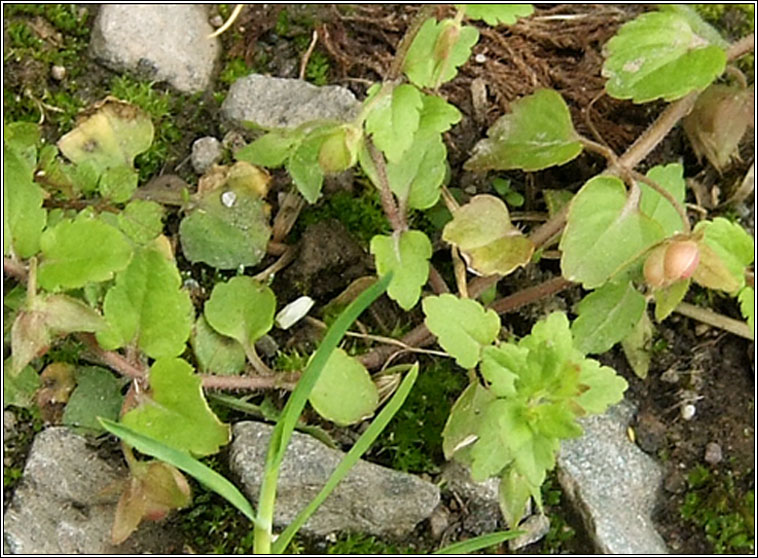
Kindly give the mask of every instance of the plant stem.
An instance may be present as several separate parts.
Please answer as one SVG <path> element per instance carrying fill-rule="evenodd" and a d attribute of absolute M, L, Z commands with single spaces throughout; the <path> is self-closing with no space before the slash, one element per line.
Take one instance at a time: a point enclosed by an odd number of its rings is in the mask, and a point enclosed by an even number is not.
<path fill-rule="evenodd" d="M 276 389 L 293 390 L 300 376 L 300 373 L 290 373 L 288 374 L 275 374 L 271 376 L 234 376 L 203 374 L 199 375 L 202 379 L 202 387 L 205 389 L 224 390 L 241 390 L 249 391 L 253 390 Z"/>
<path fill-rule="evenodd" d="M 394 231 L 400 233 L 406 231 L 408 227 L 405 221 L 405 216 L 399 211 L 392 193 L 387 176 L 385 159 L 381 152 L 375 147 L 371 141 L 367 137 L 366 145 L 376 169 L 377 177 L 379 184 L 380 198 L 383 209 Z"/>
<path fill-rule="evenodd" d="M 76 333 L 76 338 L 83 343 L 94 356 L 97 359 L 110 368 L 118 372 L 124 376 L 134 379 L 144 379 L 147 375 L 148 370 L 144 367 L 139 367 L 130 362 L 122 355 L 114 351 L 106 351 L 99 346 L 93 333 Z"/>
<path fill-rule="evenodd" d="M 398 44 L 393 61 L 388 74 L 385 78 L 385 81 L 393 81 L 400 77 L 405 60 L 409 49 L 419 30 L 428 17 L 430 17 L 434 9 L 434 5 L 424 5 L 417 13 L 407 31 Z"/>
<path fill-rule="evenodd" d="M 746 323 L 688 303 L 682 301 L 674 310 L 675 312 L 712 326 L 729 332 L 749 340 L 754 340 L 753 332 Z"/>
<path fill-rule="evenodd" d="M 26 282 L 28 275 L 28 271 L 26 267 L 22 263 L 18 261 L 8 257 L 4 257 L 4 273 L 16 279 L 21 282 Z"/>
<path fill-rule="evenodd" d="M 639 182 L 646 184 L 652 188 L 669 202 L 676 210 L 682 222 L 683 228 L 683 232 L 688 235 L 691 231 L 691 227 L 684 206 L 677 200 L 673 196 L 670 192 L 648 177 L 634 170 L 629 170 L 630 177 Z"/>
<path fill-rule="evenodd" d="M 442 294 L 450 292 L 449 288 L 444 279 L 436 268 L 433 264 L 429 263 L 429 271 L 428 282 L 435 294 Z"/>
<path fill-rule="evenodd" d="M 573 283 L 559 276 L 523 290 L 493 302 L 489 307 L 500 315 L 511 312 L 525 305 L 553 295 L 573 285 Z"/>

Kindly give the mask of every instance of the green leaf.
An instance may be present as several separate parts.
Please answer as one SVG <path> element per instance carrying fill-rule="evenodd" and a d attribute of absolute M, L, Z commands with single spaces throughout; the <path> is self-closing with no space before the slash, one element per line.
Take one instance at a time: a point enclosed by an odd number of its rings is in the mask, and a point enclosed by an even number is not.
<path fill-rule="evenodd" d="M 478 302 L 468 299 L 460 299 L 450 293 L 441 295 L 426 297 L 422 302 L 423 311 L 426 317 L 425 323 L 430 331 L 437 336 L 439 343 L 456 361 L 463 368 L 473 368 L 480 361 L 482 348 L 491 343 L 496 339 L 500 329 L 500 320 L 497 314 L 492 310 L 485 310 Z"/>
<path fill-rule="evenodd" d="M 627 382 L 621 377 L 616 374 L 614 370 L 599 363 L 592 359 L 585 359 L 581 364 L 580 383 L 588 389 L 575 399 L 576 403 L 584 409 L 588 414 L 597 414 L 605 412 L 608 407 L 621 401 L 624 392 L 628 386 Z"/>
<path fill-rule="evenodd" d="M 739 224 L 733 223 L 722 217 L 718 217 L 712 221 L 701 221 L 694 229 L 695 234 L 704 230 L 704 243 L 713 250 L 737 282 L 740 289 L 745 283 L 745 268 L 754 262 L 754 240 Z"/>
<path fill-rule="evenodd" d="M 129 200 L 137 189 L 138 183 L 138 174 L 134 169 L 129 166 L 123 165 L 116 166 L 107 168 L 101 175 L 98 185 L 98 189 L 102 197 L 108 199 L 114 203 L 123 203 Z"/>
<path fill-rule="evenodd" d="M 138 244 L 145 244 L 153 240 L 160 235 L 163 229 L 162 219 L 164 215 L 164 211 L 162 206 L 152 201 L 140 200 L 134 200 L 127 204 L 124 210 L 118 214 L 118 226 L 127 237 Z"/>
<path fill-rule="evenodd" d="M 185 451 L 197 456 L 204 456 L 217 453 L 221 447 L 230 441 L 230 430 L 228 425 L 221 423 L 209 408 L 202 391 L 202 381 L 187 362 L 177 358 L 163 358 L 155 361 L 151 367 L 148 376 L 151 393 L 140 395 L 139 405 L 124 415 L 120 421 L 123 425 L 139 433 L 152 438 L 180 451 Z"/>
<path fill-rule="evenodd" d="M 216 283 L 209 299 L 205 304 L 204 311 L 205 317 L 211 327 L 220 333 L 237 340 L 244 347 L 250 347 L 261 337 L 270 330 L 273 324 L 276 301 L 273 291 L 268 287 L 246 276 L 239 276 L 231 279 L 226 283 Z"/>
<path fill-rule="evenodd" d="M 439 22 L 431 17 L 421 26 L 410 47 L 403 62 L 403 70 L 410 81 L 419 88 L 427 87 L 435 89 L 441 84 L 454 78 L 457 73 L 457 68 L 465 63 L 470 56 L 471 50 L 478 40 L 479 32 L 475 27 L 469 26 L 457 27 L 450 18 Z"/>
<path fill-rule="evenodd" d="M 525 514 L 527 504 L 531 495 L 531 490 L 528 481 L 513 467 L 508 467 L 503 474 L 499 486 L 499 498 L 500 508 L 507 525 L 510 526 L 517 526 Z"/>
<path fill-rule="evenodd" d="M 433 95 L 422 94 L 423 106 L 421 112 L 418 129 L 418 133 L 425 134 L 440 134 L 447 131 L 461 120 L 462 116 L 461 112 L 454 106 L 449 103 L 439 96 Z"/>
<path fill-rule="evenodd" d="M 639 208 L 641 212 L 659 223 L 662 227 L 666 236 L 671 236 L 676 233 L 683 232 L 683 224 L 679 214 L 670 202 L 649 186 L 643 183 L 638 183 L 641 193 Z M 667 191 L 678 201 L 683 205 L 684 203 L 686 185 L 683 176 L 684 169 L 682 165 L 678 163 L 664 166 L 660 165 L 654 167 L 647 172 L 646 176 L 657 183 Z"/>
<path fill-rule="evenodd" d="M 479 550 L 485 549 L 522 535 L 525 532 L 516 530 L 503 531 L 482 535 L 454 543 L 447 546 L 432 553 L 433 554 L 445 554 L 464 555 L 473 553 Z"/>
<path fill-rule="evenodd" d="M 353 125 L 346 124 L 336 128 L 328 135 L 321 145 L 319 151 L 318 162 L 322 172 L 327 174 L 343 172 L 354 165 L 357 161 L 358 153 L 363 144 L 363 130 Z"/>
<path fill-rule="evenodd" d="M 655 318 L 659 323 L 666 319 L 676 307 L 684 298 L 690 286 L 690 279 L 685 279 L 676 282 L 666 287 L 654 290 L 655 306 Z"/>
<path fill-rule="evenodd" d="M 325 138 L 320 134 L 315 134 L 305 139 L 290 156 L 286 164 L 286 168 L 298 190 L 309 203 L 314 203 L 320 198 L 324 175 L 319 163 L 319 155 Z"/>
<path fill-rule="evenodd" d="M 365 129 L 372 137 L 374 143 L 386 156 L 389 161 L 395 162 L 399 161 L 403 154 L 412 144 L 420 122 L 420 112 L 424 104 L 421 92 L 414 86 L 407 84 L 402 84 L 393 88 L 391 94 L 385 94 L 374 104 L 365 121 Z"/>
<path fill-rule="evenodd" d="M 409 310 L 415 306 L 420 296 L 422 287 L 427 281 L 429 270 L 428 261 L 432 254 L 432 246 L 428 238 L 422 231 L 403 231 L 399 236 L 389 236 L 377 235 L 372 238 L 369 251 L 375 256 L 377 272 L 381 277 L 391 271 L 395 273 L 387 294 L 405 310 Z"/>
<path fill-rule="evenodd" d="M 34 167 L 18 153 L 4 144 L 3 171 L 3 211 L 4 233 L 4 254 L 8 255 L 12 246 L 13 250 L 18 257 L 25 258 L 31 257 L 39 251 L 41 233 L 46 224 L 47 212 L 42 206 L 43 200 L 43 191 L 33 180 Z"/>
<path fill-rule="evenodd" d="M 475 171 L 520 169 L 526 171 L 534 171 L 565 163 L 577 157 L 582 152 L 582 145 L 572 123 L 568 107 L 559 93 L 549 89 L 541 89 L 533 94 L 522 98 L 512 104 L 512 112 L 501 117 L 491 126 L 487 133 L 488 137 L 478 142 L 474 148 L 473 155 L 464 165 L 465 169 Z"/>
<path fill-rule="evenodd" d="M 487 405 L 495 399 L 495 395 L 489 390 L 482 387 L 477 380 L 471 382 L 459 397 L 452 407 L 442 434 L 444 456 L 449 460 L 455 456 L 457 460 L 465 448 L 470 449 L 470 445 L 478 439 L 478 430 L 482 414 Z"/>
<path fill-rule="evenodd" d="M 63 415 L 63 424 L 72 428 L 80 434 L 101 434 L 103 429 L 97 417 L 113 420 L 117 420 L 123 401 L 121 391 L 124 383 L 118 379 L 109 371 L 103 368 L 92 366 L 77 369 L 75 373 L 77 385 L 70 397 Z"/>
<path fill-rule="evenodd" d="M 54 227 L 46 229 L 39 240 L 42 253 L 41 263 L 38 272 L 38 284 L 47 290 L 82 288 L 88 282 L 104 281 L 112 278 L 113 274 L 126 268 L 132 256 L 132 248 L 119 230 L 99 220 L 80 215 L 73 221 L 64 219 Z"/>
<path fill-rule="evenodd" d="M 665 236 L 661 226 L 650 218 L 634 208 L 632 200 L 628 199 L 624 185 L 620 179 L 609 176 L 597 176 L 588 181 L 571 201 L 565 230 L 559 246 L 562 252 L 561 267 L 563 276 L 570 281 L 581 282 L 586 289 L 597 288 L 632 263 Z"/>
<path fill-rule="evenodd" d="M 303 132 L 296 130 L 274 130 L 257 139 L 248 145 L 242 148 L 235 153 L 235 159 L 239 161 L 244 161 L 252 164 L 270 168 L 277 168 L 284 164 L 294 148 L 303 137 Z"/>
<path fill-rule="evenodd" d="M 234 375 L 240 373 L 245 368 L 246 358 L 244 349 L 240 343 L 234 339 L 218 334 L 207 322 L 202 314 L 197 320 L 193 329 L 190 340 L 198 364 L 202 373 L 213 373 L 221 375 Z"/>
<path fill-rule="evenodd" d="M 97 339 L 103 348 L 110 350 L 134 343 L 149 356 L 155 359 L 180 355 L 184 350 L 192 326 L 194 310 L 188 293 L 181 289 L 181 278 L 174 262 L 155 247 L 147 246 L 138 251 L 126 270 L 118 274 L 115 284 L 106 294 L 103 305 L 104 315 L 111 328 L 97 334 Z"/>
<path fill-rule="evenodd" d="M 487 195 L 476 195 L 465 205 L 460 207 L 453 212 L 453 220 L 445 226 L 442 236 L 443 240 L 456 246 L 461 250 L 468 265 L 479 274 L 484 275 L 500 274 L 506 275 L 529 262 L 534 250 L 534 244 L 515 227 L 511 224 L 508 209 L 504 202 L 495 196 Z"/>
<path fill-rule="evenodd" d="M 85 117 L 73 130 L 62 137 L 57 144 L 60 150 L 68 159 L 77 164 L 87 162 L 94 165 L 99 175 L 109 168 L 121 166 L 132 168 L 135 156 L 147 150 L 153 141 L 154 129 L 149 117 L 146 113 L 137 107 L 126 102 L 113 98 L 109 98 L 97 106 L 94 112 Z"/>
<path fill-rule="evenodd" d="M 585 354 L 598 354 L 606 352 L 630 333 L 642 316 L 647 304 L 644 296 L 636 290 L 631 282 L 608 283 L 583 298 L 577 308 L 578 317 L 572 324 L 571 330 L 573 335 L 576 348 Z"/>
<path fill-rule="evenodd" d="M 754 288 L 745 286 L 738 294 L 738 299 L 742 315 L 746 318 L 749 328 L 753 330 L 754 324 Z"/>
<path fill-rule="evenodd" d="M 724 71 L 727 56 L 721 47 L 709 44 L 707 38 L 699 35 L 694 31 L 687 18 L 678 13 L 666 12 L 649 12 L 641 15 L 623 26 L 604 48 L 606 60 L 601 74 L 608 79 L 606 90 L 610 96 L 619 99 L 631 99 L 636 103 L 644 103 L 660 98 L 670 101 L 683 97 L 694 90 L 703 89 Z"/>
<path fill-rule="evenodd" d="M 261 192 L 266 186 L 267 177 L 264 172 L 244 162 L 238 162 L 228 170 L 227 180 L 202 195 L 195 208 L 182 221 L 179 228 L 182 251 L 191 263 L 202 262 L 219 269 L 236 269 L 242 266 L 252 266 L 258 264 L 265 255 L 266 247 L 271 234 L 269 223 L 269 208 L 261 198 Z"/>
<path fill-rule="evenodd" d="M 480 371 L 485 380 L 489 383 L 489 390 L 498 397 L 509 397 L 517 395 L 514 383 L 518 378 L 518 372 L 527 367 L 526 360 L 528 350 L 513 344 L 507 343 L 497 346 L 488 346 L 483 349 Z"/>
<path fill-rule="evenodd" d="M 24 408 L 30 408 L 35 405 L 34 394 L 41 385 L 39 375 L 35 369 L 30 366 L 24 366 L 17 375 L 13 375 L 11 371 L 12 367 L 12 358 L 8 358 L 4 363 L 3 370 L 3 407 L 14 406 Z"/>
<path fill-rule="evenodd" d="M 511 25 L 516 22 L 518 18 L 527 17 L 534 12 L 534 7 L 530 4 L 466 4 L 462 5 L 456 5 L 457 9 L 465 8 L 465 14 L 469 19 L 482 20 L 490 26 L 495 26 L 499 24 Z"/>
<path fill-rule="evenodd" d="M 109 432 L 117 436 L 142 453 L 162 460 L 191 475 L 205 486 L 223 497 L 232 504 L 246 517 L 252 522 L 256 523 L 255 511 L 246 498 L 233 484 L 218 473 L 188 455 L 185 451 L 181 451 L 124 425 L 105 419 L 99 419 L 104 428 Z"/>
<path fill-rule="evenodd" d="M 316 411 L 323 417 L 340 426 L 344 426 L 362 421 L 372 414 L 376 408 L 379 401 L 377 389 L 365 367 L 358 360 L 348 355 L 343 349 L 336 349 L 331 355 L 312 390 L 308 400 Z"/>
<path fill-rule="evenodd" d="M 6 147 L 20 157 L 27 167 L 34 168 L 37 163 L 37 152 L 41 137 L 40 129 L 39 125 L 31 122 L 18 121 L 5 124 L 3 128 L 4 134 L 4 147 Z"/>
<path fill-rule="evenodd" d="M 647 377 L 651 358 L 651 349 L 650 345 L 653 335 L 653 327 L 646 311 L 642 316 L 633 329 L 626 336 L 621 342 L 624 353 L 630 366 L 636 375 L 643 380 Z"/>
<path fill-rule="evenodd" d="M 527 408 L 523 402 L 517 400 L 503 399 L 497 399 L 486 406 L 478 429 L 479 438 L 473 446 L 471 452 L 472 461 L 471 470 L 471 477 L 476 482 L 481 482 L 492 476 L 499 474 L 505 466 L 512 462 L 517 452 L 525 445 L 529 443 L 534 435 L 528 424 L 526 417 Z"/>

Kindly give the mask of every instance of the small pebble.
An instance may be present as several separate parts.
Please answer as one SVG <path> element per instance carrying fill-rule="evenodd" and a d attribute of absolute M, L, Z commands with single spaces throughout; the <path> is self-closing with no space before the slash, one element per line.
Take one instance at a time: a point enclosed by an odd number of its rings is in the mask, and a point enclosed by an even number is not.
<path fill-rule="evenodd" d="M 236 131 L 232 130 L 225 135 L 222 140 L 222 144 L 224 148 L 228 149 L 234 152 L 246 145 L 246 141 L 242 134 Z"/>
<path fill-rule="evenodd" d="M 525 531 L 525 533 L 509 541 L 509 547 L 511 551 L 514 551 L 534 543 L 540 540 L 549 532 L 550 526 L 550 519 L 545 515 L 541 514 L 533 515 L 528 518 L 518 526 L 518 530 Z"/>
<path fill-rule="evenodd" d="M 199 139 L 194 142 L 192 146 L 191 161 L 193 168 L 197 174 L 203 174 L 214 164 L 221 160 L 223 153 L 222 145 L 216 138 L 208 136 Z"/>
<path fill-rule="evenodd" d="M 476 54 L 474 59 L 476 63 L 481 64 L 485 63 L 487 59 L 487 58 L 484 54 L 478 53 L 480 54 Z"/>
<path fill-rule="evenodd" d="M 62 81 L 66 76 L 66 68 L 62 66 L 58 65 L 53 65 L 51 68 L 51 76 L 54 80 L 58 81 Z"/>
<path fill-rule="evenodd" d="M 677 370 L 673 368 L 670 368 L 661 374 L 660 380 L 664 382 L 673 384 L 678 383 L 679 379 L 679 374 Z"/>
<path fill-rule="evenodd" d="M 681 407 L 681 415 L 684 420 L 689 421 L 695 416 L 696 412 L 696 407 L 691 404 L 686 404 Z"/>
<path fill-rule="evenodd" d="M 438 505 L 434 510 L 429 518 L 431 534 L 435 539 L 440 537 L 448 527 L 450 520 L 450 513 L 444 505 Z"/>
<path fill-rule="evenodd" d="M 719 463 L 723 460 L 723 454 L 721 446 L 717 443 L 713 442 L 710 442 L 706 445 L 704 459 L 707 463 L 711 465 L 715 465 Z"/>
<path fill-rule="evenodd" d="M 681 494 L 685 492 L 686 488 L 686 480 L 684 475 L 679 471 L 674 470 L 669 474 L 666 477 L 664 481 L 664 489 L 668 492 L 674 494 Z"/>
<path fill-rule="evenodd" d="M 214 28 L 218 28 L 222 26 L 224 22 L 224 20 L 222 16 L 218 14 L 212 17 L 211 17 L 209 21 L 210 25 L 214 27 Z"/>
<path fill-rule="evenodd" d="M 279 349 L 279 345 L 274 339 L 274 338 L 267 334 L 262 337 L 256 341 L 255 346 L 258 351 L 263 355 L 270 358 L 275 357 Z"/>
<path fill-rule="evenodd" d="M 222 203 L 225 207 L 229 208 L 233 207 L 236 201 L 237 195 L 232 191 L 226 191 L 222 193 L 221 198 Z"/>

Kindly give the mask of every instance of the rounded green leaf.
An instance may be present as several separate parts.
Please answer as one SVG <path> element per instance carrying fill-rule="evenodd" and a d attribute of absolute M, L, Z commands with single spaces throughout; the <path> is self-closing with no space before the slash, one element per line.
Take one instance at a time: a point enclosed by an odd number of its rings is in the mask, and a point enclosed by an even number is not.
<path fill-rule="evenodd" d="M 599 287 L 628 265 L 632 263 L 665 236 L 661 225 L 635 208 L 632 200 L 629 200 L 623 183 L 619 178 L 608 176 L 597 176 L 588 181 L 572 200 L 567 219 L 567 224 L 560 243 L 562 254 L 561 265 L 563 276 L 569 280 L 582 283 L 586 289 L 593 289 Z"/>
<path fill-rule="evenodd" d="M 507 207 L 503 201 L 492 195 L 479 195 L 474 197 L 465 205 L 454 211 L 452 220 L 444 228 L 442 238 L 462 250 L 464 257 L 471 268 L 481 275 L 501 274 L 505 275 L 530 261 L 534 248 L 533 243 L 511 224 Z"/>
<path fill-rule="evenodd" d="M 472 444 L 477 440 L 479 425 L 483 411 L 489 403 L 495 399 L 495 395 L 489 390 L 482 387 L 479 381 L 472 381 L 458 398 L 452 407 L 442 434 L 443 440 L 443 449 L 446 459 L 451 459 L 455 456 L 456 460 L 466 463 L 466 458 Z"/>
<path fill-rule="evenodd" d="M 438 337 L 438 342 L 456 361 L 463 368 L 473 368 L 481 359 L 481 349 L 495 340 L 500 330 L 500 320 L 497 314 L 492 310 L 486 310 L 476 301 L 469 299 L 461 299 L 451 294 L 444 295 L 427 297 L 422 301 L 423 311 L 426 316 L 425 323 L 430 331 Z"/>
<path fill-rule="evenodd" d="M 193 329 L 190 341 L 196 358 L 201 371 L 205 373 L 214 373 L 222 375 L 234 375 L 242 371 L 245 367 L 246 357 L 244 350 L 240 343 L 234 339 L 221 335 L 211 328 L 202 314 L 197 320 Z"/>
<path fill-rule="evenodd" d="M 4 145 L 3 154 L 3 212 L 4 234 L 4 254 L 10 254 L 11 246 L 18 257 L 27 258 L 36 254 L 39 250 L 41 234 L 47 220 L 47 211 L 42 207 L 43 201 L 43 191 L 33 180 L 34 166 L 20 154 Z"/>
<path fill-rule="evenodd" d="M 644 183 L 639 183 L 641 194 L 639 207 L 642 212 L 656 221 L 662 226 L 666 236 L 671 236 L 676 233 L 684 231 L 681 217 L 672 204 L 651 187 Z M 680 163 L 673 163 L 668 165 L 658 165 L 647 171 L 646 176 L 655 182 L 671 194 L 679 203 L 684 204 L 685 192 L 686 185 L 683 176 L 684 169 Z"/>
<path fill-rule="evenodd" d="M 105 432 L 97 418 L 100 417 L 112 420 L 117 420 L 123 401 L 123 396 L 121 392 L 123 381 L 118 379 L 108 370 L 94 366 L 78 368 L 75 373 L 77 385 L 69 399 L 63 415 L 63 424 L 73 428 L 81 434 L 97 434 Z"/>
<path fill-rule="evenodd" d="M 110 326 L 109 330 L 97 332 L 97 339 L 103 348 L 112 349 L 122 347 L 133 342 L 150 357 L 155 358 L 178 356 L 185 350 L 185 345 L 189 336 L 194 316 L 193 306 L 188 293 L 181 289 L 181 278 L 174 262 L 170 260 L 157 248 L 150 246 L 138 251 L 126 270 L 118 274 L 115 285 L 106 294 L 103 305 L 104 315 Z"/>
<path fill-rule="evenodd" d="M 164 213 L 163 207 L 156 202 L 144 200 L 134 200 L 128 204 L 123 211 L 118 214 L 118 226 L 130 239 L 139 244 L 145 244 L 160 235 L 163 229 L 162 221 Z"/>
<path fill-rule="evenodd" d="M 687 18 L 678 13 L 668 12 L 651 12 L 643 14 L 622 27 L 604 47 L 606 59 L 602 72 L 607 79 L 606 90 L 610 96 L 620 99 L 631 99 L 636 103 L 644 103 L 660 98 L 670 101 L 683 97 L 692 91 L 705 88 L 723 71 L 726 63 L 726 55 L 721 47 L 710 44 L 708 40 L 694 31 Z"/>
<path fill-rule="evenodd" d="M 129 200 L 137 189 L 138 181 L 138 173 L 131 167 L 124 165 L 119 165 L 106 169 L 101 176 L 98 185 L 98 189 L 102 197 L 108 199 L 114 203 L 123 203 Z"/>
<path fill-rule="evenodd" d="M 252 142 L 235 153 L 235 159 L 239 161 L 245 161 L 252 164 L 270 168 L 276 168 L 281 166 L 290 155 L 292 150 L 302 138 L 302 131 L 280 130 L 273 130 Z"/>
<path fill-rule="evenodd" d="M 268 287 L 246 276 L 237 276 L 225 283 L 216 284 L 209 299 L 205 304 L 204 311 L 205 317 L 208 322 L 217 332 L 237 340 L 245 347 L 251 346 L 261 337 L 271 329 L 273 323 L 276 301 L 273 291 Z"/>
<path fill-rule="evenodd" d="M 344 350 L 338 348 L 333 351 L 311 392 L 308 400 L 316 411 L 323 417 L 339 425 L 343 426 L 359 422 L 372 414 L 378 405 L 378 391 L 365 367 L 354 358 L 349 356 Z"/>
<path fill-rule="evenodd" d="M 63 220 L 54 227 L 45 230 L 40 239 L 42 257 L 38 272 L 38 284 L 46 290 L 81 288 L 88 282 L 103 281 L 111 278 L 115 272 L 123 270 L 128 264 L 132 255 L 132 248 L 122 233 L 117 229 L 99 220 L 80 215 L 75 221 Z"/>
<path fill-rule="evenodd" d="M 293 151 L 286 163 L 286 168 L 298 190 L 309 203 L 315 203 L 320 196 L 324 178 L 324 173 L 319 163 L 319 155 L 325 139 L 322 134 L 316 134 L 308 137 Z"/>
<path fill-rule="evenodd" d="M 585 354 L 599 354 L 607 351 L 628 335 L 639 321 L 647 305 L 645 297 L 635 289 L 632 283 L 627 281 L 619 283 L 608 283 L 586 296 L 577 306 L 578 318 L 571 324 L 571 331 L 574 338 L 575 347 Z"/>
<path fill-rule="evenodd" d="M 391 271 L 395 273 L 388 289 L 388 295 L 394 300 L 405 310 L 409 310 L 416 305 L 421 293 L 421 288 L 427 281 L 429 270 L 428 261 L 432 254 L 432 245 L 428 238 L 422 231 L 404 231 L 400 236 L 390 236 L 376 235 L 371 239 L 370 252 L 375 256 L 377 272 L 381 277 Z"/>
<path fill-rule="evenodd" d="M 394 162 L 399 160 L 403 154 L 413 143 L 414 135 L 419 126 L 420 120 L 420 112 L 423 106 L 422 94 L 415 86 L 407 84 L 403 84 L 393 88 L 391 95 L 383 95 L 379 101 L 375 103 L 366 118 L 365 125 L 366 130 L 372 137 L 374 144 L 385 153 L 388 160 Z"/>
<path fill-rule="evenodd" d="M 218 452 L 220 447 L 228 443 L 230 438 L 230 429 L 217 418 L 210 409 L 203 395 L 201 379 L 187 362 L 177 358 L 158 359 L 150 368 L 149 375 L 150 392 L 139 396 L 140 404 L 122 417 L 121 424 L 139 433 L 159 441 L 172 448 L 199 456 L 211 455 Z"/>
<path fill-rule="evenodd" d="M 513 103 L 511 114 L 504 115 L 497 120 L 487 132 L 488 138 L 479 141 L 475 147 L 472 157 L 465 163 L 465 169 L 474 171 L 519 169 L 527 171 L 534 171 L 565 163 L 577 157 L 582 152 L 582 145 L 574 129 L 568 107 L 560 94 L 553 90 L 542 89 Z"/>

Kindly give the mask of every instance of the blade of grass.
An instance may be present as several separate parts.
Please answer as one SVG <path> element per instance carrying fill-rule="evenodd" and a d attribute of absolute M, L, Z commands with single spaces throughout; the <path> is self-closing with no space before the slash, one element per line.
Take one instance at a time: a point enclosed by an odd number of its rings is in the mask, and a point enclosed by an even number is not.
<path fill-rule="evenodd" d="M 256 522 L 255 511 L 247 499 L 230 481 L 186 453 L 167 446 L 160 442 L 113 421 L 102 418 L 98 418 L 103 428 L 122 439 L 126 443 L 135 448 L 142 453 L 164 461 L 192 476 L 208 488 L 214 491 L 226 499 L 255 524 Z"/>
<path fill-rule="evenodd" d="M 361 457 L 370 447 L 404 403 L 418 376 L 418 364 L 415 364 L 408 373 L 393 396 L 340 462 L 320 492 L 298 515 L 279 536 L 272 546 L 272 553 L 277 554 L 282 554 L 291 540 L 300 528 L 318 508 Z"/>
<path fill-rule="evenodd" d="M 320 346 L 313 356 L 289 398 L 275 427 L 270 440 L 258 503 L 259 511 L 256 522 L 254 548 L 256 553 L 269 554 L 271 549 L 271 530 L 279 468 L 293 431 L 305 405 L 309 395 L 331 354 L 337 346 L 350 326 L 370 304 L 386 290 L 392 278 L 392 272 L 388 274 L 361 293 L 338 317 L 327 332 Z"/>
<path fill-rule="evenodd" d="M 433 554 L 467 554 L 514 538 L 523 534 L 523 531 L 502 531 L 479 536 L 468 540 L 454 543 L 432 553 Z"/>

